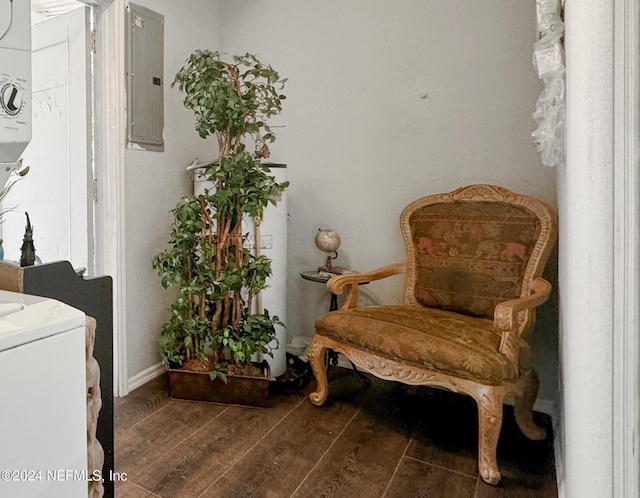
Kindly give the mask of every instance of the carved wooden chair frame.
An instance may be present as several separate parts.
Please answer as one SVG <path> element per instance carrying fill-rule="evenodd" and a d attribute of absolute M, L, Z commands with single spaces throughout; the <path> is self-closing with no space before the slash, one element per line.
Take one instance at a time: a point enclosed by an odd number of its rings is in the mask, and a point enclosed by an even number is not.
<path fill-rule="evenodd" d="M 500 352 L 517 364 L 521 341 L 525 341 L 527 333 L 535 322 L 535 307 L 547 301 L 552 286 L 540 276 L 557 236 L 557 220 L 554 210 L 540 200 L 517 194 L 503 188 L 489 185 L 472 185 L 449 193 L 427 196 L 412 203 L 405 208 L 399 221 L 405 244 L 407 259 L 406 263 L 393 264 L 368 273 L 335 276 L 326 283 L 331 292 L 338 295 L 348 288 L 341 309 L 349 309 L 357 306 L 358 284 L 381 279 L 393 275 L 405 273 L 404 305 L 419 306 L 413 291 L 417 276 L 415 252 L 409 224 L 410 215 L 421 207 L 432 204 L 471 202 L 500 202 L 522 207 L 536 217 L 540 224 L 540 233 L 525 268 L 520 297 L 499 303 L 494 309 L 494 325 L 501 333 Z M 329 395 L 324 353 L 329 350 L 345 355 L 358 369 L 383 379 L 396 381 L 411 385 L 433 386 L 470 395 L 477 403 L 479 415 L 478 446 L 478 471 L 485 482 L 495 485 L 501 479 L 496 459 L 496 448 L 502 424 L 503 402 L 507 396 L 514 396 L 514 410 L 517 424 L 527 437 L 535 440 L 544 439 L 546 432 L 532 421 L 533 407 L 538 392 L 538 378 L 534 369 L 521 370 L 518 377 L 495 386 L 441 372 L 402 363 L 379 356 L 351 345 L 316 333 L 309 347 L 309 358 L 317 383 L 316 391 L 310 394 L 311 403 L 321 406 Z"/>

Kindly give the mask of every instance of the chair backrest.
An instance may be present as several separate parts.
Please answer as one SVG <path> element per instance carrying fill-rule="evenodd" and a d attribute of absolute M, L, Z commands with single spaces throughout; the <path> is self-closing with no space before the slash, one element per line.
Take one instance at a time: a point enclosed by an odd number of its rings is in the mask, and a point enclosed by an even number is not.
<path fill-rule="evenodd" d="M 400 219 L 407 255 L 407 276 L 404 299 L 407 304 L 439 308 L 492 319 L 495 306 L 502 301 L 527 295 L 533 278 L 540 276 L 557 236 L 557 224 L 555 211 L 542 201 L 491 185 L 471 185 L 449 193 L 427 196 L 412 203 L 404 209 Z"/>

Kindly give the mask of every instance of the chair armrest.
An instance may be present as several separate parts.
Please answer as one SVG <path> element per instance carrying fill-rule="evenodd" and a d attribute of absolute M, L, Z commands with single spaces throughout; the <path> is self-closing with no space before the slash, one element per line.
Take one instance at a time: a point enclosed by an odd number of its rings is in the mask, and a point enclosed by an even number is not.
<path fill-rule="evenodd" d="M 519 311 L 534 308 L 545 302 L 548 298 L 552 288 L 550 283 L 544 279 L 539 277 L 533 280 L 531 291 L 531 295 L 502 302 L 496 305 L 494 312 L 494 323 L 497 328 L 501 330 L 512 330 L 516 324 L 516 316 Z"/>
<path fill-rule="evenodd" d="M 521 330 L 516 330 L 518 326 L 517 321 L 517 314 L 521 311 L 534 308 L 545 302 L 549 297 L 551 290 L 551 284 L 542 278 L 535 278 L 532 284 L 531 291 L 531 295 L 502 302 L 496 305 L 494 312 L 494 324 L 502 333 L 499 351 L 512 361 L 515 364 L 517 364 L 520 348 L 519 346 Z"/>
<path fill-rule="evenodd" d="M 340 309 L 346 309 L 355 307 L 357 303 L 358 287 L 359 284 L 366 283 L 385 278 L 394 275 L 406 272 L 406 263 L 398 263 L 390 265 L 365 273 L 356 273 L 352 274 L 338 275 L 331 277 L 326 284 L 331 293 L 337 295 L 342 294 L 345 286 L 350 286 L 348 293 Z"/>
<path fill-rule="evenodd" d="M 373 281 L 378 280 L 397 274 L 404 273 L 406 270 L 406 263 L 399 263 L 390 265 L 365 273 L 357 273 L 341 275 L 337 275 L 330 278 L 326 285 L 332 293 L 338 295 L 342 293 L 343 289 L 346 285 L 366 283 Z"/>

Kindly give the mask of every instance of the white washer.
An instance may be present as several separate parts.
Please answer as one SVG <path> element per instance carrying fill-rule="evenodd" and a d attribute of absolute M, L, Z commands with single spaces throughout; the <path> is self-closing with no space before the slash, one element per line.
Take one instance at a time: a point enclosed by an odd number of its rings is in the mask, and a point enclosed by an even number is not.
<path fill-rule="evenodd" d="M 0 440 L 0 496 L 16 498 L 44 497 L 59 498 L 86 497 L 88 487 L 87 452 L 85 332 L 85 315 L 80 311 L 54 300 L 22 294 L 0 291 Z"/>

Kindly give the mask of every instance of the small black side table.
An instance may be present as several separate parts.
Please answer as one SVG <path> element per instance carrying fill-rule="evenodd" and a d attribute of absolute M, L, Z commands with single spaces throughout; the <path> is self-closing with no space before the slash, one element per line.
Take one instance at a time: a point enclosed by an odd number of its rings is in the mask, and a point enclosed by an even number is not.
<path fill-rule="evenodd" d="M 320 283 L 326 284 L 331 277 L 324 275 L 319 274 L 316 270 L 300 272 L 300 275 L 303 279 L 315 282 Z M 337 295 L 331 292 L 331 297 L 329 311 L 336 311 L 338 308 Z"/>
<path fill-rule="evenodd" d="M 322 275 L 314 270 L 301 272 L 300 275 L 303 279 L 319 283 L 326 284 L 331 277 L 326 275 Z M 335 366 L 338 366 L 338 353 L 332 350 L 327 350 L 328 362 L 325 360 L 327 367 L 329 362 Z M 353 362 L 350 362 L 354 371 L 363 381 L 366 387 L 370 387 L 370 380 L 359 371 Z M 330 312 L 338 310 L 337 295 L 331 292 L 331 297 L 329 310 Z"/>

